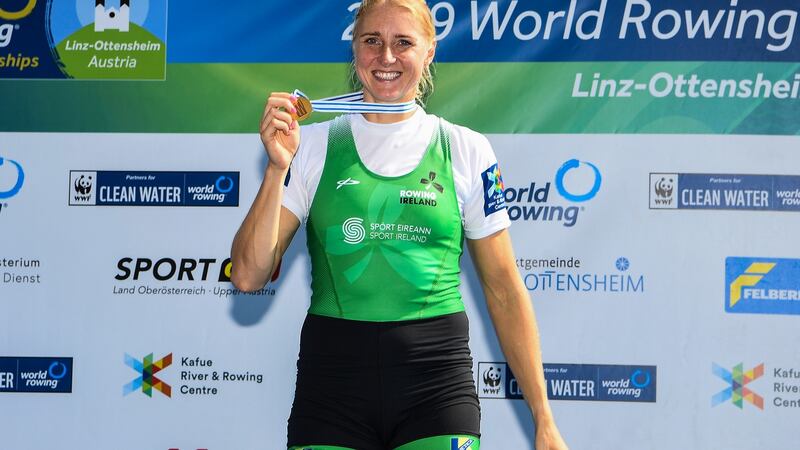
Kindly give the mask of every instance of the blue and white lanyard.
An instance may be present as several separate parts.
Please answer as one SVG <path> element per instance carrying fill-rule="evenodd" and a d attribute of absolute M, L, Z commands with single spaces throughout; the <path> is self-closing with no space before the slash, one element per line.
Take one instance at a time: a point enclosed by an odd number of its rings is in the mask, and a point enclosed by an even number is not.
<path fill-rule="evenodd" d="M 293 95 L 306 98 L 310 101 L 313 111 L 326 112 L 359 113 L 383 113 L 392 114 L 403 113 L 413 111 L 417 108 L 416 102 L 414 100 L 402 103 L 390 104 L 363 102 L 363 92 L 357 92 L 315 100 L 311 100 L 302 91 L 295 89 Z"/>

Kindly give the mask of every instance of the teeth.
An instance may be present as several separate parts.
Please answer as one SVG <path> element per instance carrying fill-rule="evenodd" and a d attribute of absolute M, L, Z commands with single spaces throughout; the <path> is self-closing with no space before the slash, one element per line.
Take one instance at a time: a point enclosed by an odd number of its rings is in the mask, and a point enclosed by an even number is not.
<path fill-rule="evenodd" d="M 395 79 L 399 77 L 400 76 L 400 72 L 388 72 L 374 71 L 373 74 L 378 78 L 385 81 L 390 81 Z"/>

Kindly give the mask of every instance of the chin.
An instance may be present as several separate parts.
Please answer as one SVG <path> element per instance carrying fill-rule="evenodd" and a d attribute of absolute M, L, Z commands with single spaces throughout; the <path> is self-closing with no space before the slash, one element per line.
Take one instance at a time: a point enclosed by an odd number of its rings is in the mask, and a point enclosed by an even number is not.
<path fill-rule="evenodd" d="M 375 102 L 382 103 L 401 103 L 407 101 L 408 94 L 404 93 L 392 92 L 383 92 L 371 90 L 370 92 Z M 409 99 L 413 100 L 414 96 Z"/>
<path fill-rule="evenodd" d="M 377 102 L 384 103 L 399 103 L 404 102 L 403 97 L 401 96 L 377 96 L 379 97 L 375 97 Z"/>

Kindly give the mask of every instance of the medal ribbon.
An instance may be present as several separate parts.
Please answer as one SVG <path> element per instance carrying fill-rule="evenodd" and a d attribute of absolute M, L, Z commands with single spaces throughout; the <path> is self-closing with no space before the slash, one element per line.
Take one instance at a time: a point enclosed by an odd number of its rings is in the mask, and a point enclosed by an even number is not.
<path fill-rule="evenodd" d="M 325 112 L 360 113 L 385 113 L 392 114 L 403 113 L 413 111 L 417 108 L 416 102 L 414 100 L 402 103 L 391 104 L 373 103 L 363 102 L 363 92 L 357 92 L 315 100 L 311 100 L 302 91 L 295 89 L 293 95 L 305 98 L 309 100 L 314 111 Z"/>

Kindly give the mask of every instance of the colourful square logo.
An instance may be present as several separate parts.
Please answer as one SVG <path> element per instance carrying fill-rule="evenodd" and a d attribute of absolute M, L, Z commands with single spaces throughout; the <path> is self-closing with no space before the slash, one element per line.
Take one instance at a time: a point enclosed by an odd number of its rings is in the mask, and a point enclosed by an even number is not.
<path fill-rule="evenodd" d="M 715 394 L 712 398 L 712 406 L 716 406 L 722 403 L 730 402 L 740 409 L 743 409 L 744 402 L 748 402 L 762 411 L 764 408 L 764 398 L 746 386 L 764 375 L 764 363 L 760 364 L 748 370 L 744 370 L 742 362 L 735 366 L 730 371 L 712 362 L 712 373 L 727 383 L 728 387 Z"/>
<path fill-rule="evenodd" d="M 504 191 L 505 187 L 503 182 L 501 173 L 497 163 L 496 163 L 481 173 L 483 184 L 484 208 L 485 217 L 489 215 L 506 208 L 505 202 Z"/>

